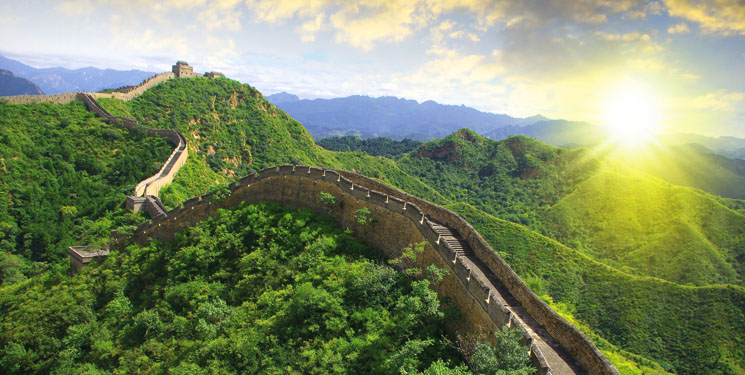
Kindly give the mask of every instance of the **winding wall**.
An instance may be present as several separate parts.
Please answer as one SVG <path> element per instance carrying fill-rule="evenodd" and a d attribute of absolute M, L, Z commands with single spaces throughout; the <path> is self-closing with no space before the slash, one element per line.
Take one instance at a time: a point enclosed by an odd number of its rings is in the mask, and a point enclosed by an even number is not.
<path fill-rule="evenodd" d="M 167 240 L 180 230 L 213 214 L 217 208 L 236 204 L 241 201 L 256 203 L 263 201 L 275 201 L 298 207 L 309 207 L 321 212 L 327 209 L 318 202 L 319 191 L 330 190 L 342 197 L 348 207 L 335 214 L 340 225 L 356 226 L 352 209 L 370 204 L 388 226 L 387 230 L 368 230 L 357 228 L 358 233 L 380 247 L 387 255 L 394 257 L 413 240 L 424 239 L 429 243 L 424 261 L 450 268 L 453 272 L 437 292 L 452 298 L 464 314 L 465 324 L 456 328 L 465 334 L 479 334 L 484 328 L 491 331 L 506 324 L 523 326 L 527 335 L 524 341 L 530 345 L 531 360 L 540 374 L 619 374 L 615 368 L 583 333 L 557 314 L 529 288 L 471 225 L 452 211 L 360 175 L 349 172 L 307 167 L 285 166 L 269 168 L 248 176 L 231 185 L 229 197 L 217 201 L 209 194 L 191 199 L 165 214 L 165 207 L 155 198 L 162 187 L 169 183 L 188 157 L 187 141 L 179 131 L 162 129 L 145 129 L 150 134 L 167 138 L 177 146 L 160 171 L 137 185 L 135 189 L 135 197 L 146 197 L 142 204 L 150 207 L 153 220 L 139 225 L 134 238 L 141 243 L 151 238 Z M 163 73 L 149 79 L 127 93 L 71 93 L 41 96 L 18 96 L 1 98 L 13 103 L 29 103 L 50 102 L 66 104 L 76 99 L 82 100 L 90 110 L 112 122 L 131 129 L 138 125 L 135 120 L 111 115 L 94 99 L 104 97 L 131 100 L 157 84 L 174 77 L 174 73 Z M 469 248 L 468 255 L 454 249 L 453 241 L 443 240 L 443 226 Z"/>
<path fill-rule="evenodd" d="M 96 99 L 105 98 L 114 98 L 126 101 L 132 100 L 151 88 L 162 82 L 166 81 L 175 77 L 174 73 L 170 72 L 164 72 L 147 79 L 133 89 L 125 93 L 121 92 L 103 93 L 90 93 L 91 96 Z"/>
<path fill-rule="evenodd" d="M 339 198 L 344 208 L 334 214 L 341 226 L 355 228 L 356 232 L 390 256 L 397 256 L 406 245 L 421 239 L 427 240 L 428 261 L 451 268 L 452 280 L 437 292 L 452 298 L 464 314 L 464 325 L 458 328 L 462 333 L 475 334 L 484 329 L 491 330 L 506 324 L 523 326 L 530 336 L 525 338 L 531 348 L 531 358 L 540 374 L 619 374 L 615 368 L 585 335 L 557 314 L 525 285 L 517 275 L 472 226 L 454 212 L 381 183 L 353 173 L 328 169 L 290 166 L 285 165 L 266 169 L 246 177 L 230 185 L 230 195 L 218 200 L 214 193 L 193 198 L 168 213 L 167 217 L 157 218 L 139 225 L 134 235 L 136 241 L 143 243 L 150 239 L 169 240 L 176 233 L 214 214 L 218 208 L 233 206 L 243 201 L 254 203 L 273 201 L 300 208 L 310 208 L 320 213 L 328 209 L 319 202 L 320 191 L 330 192 Z M 473 251 L 475 259 L 459 254 L 448 241 L 444 241 L 437 228 L 440 223 L 456 232 Z M 354 209 L 369 207 L 380 221 L 374 231 L 359 227 L 354 221 Z"/>
<path fill-rule="evenodd" d="M 134 197 L 142 197 L 150 195 L 157 196 L 161 188 L 172 182 L 176 173 L 185 163 L 188 157 L 188 149 L 185 137 L 179 131 L 168 129 L 159 129 L 143 128 L 149 136 L 158 136 L 166 138 L 176 146 L 174 150 L 158 172 L 152 176 L 138 183 L 134 190 Z M 132 130 L 137 126 L 137 121 L 126 117 L 117 117 L 112 115 L 107 111 L 94 99 L 92 95 L 83 93 L 78 95 L 79 99 L 83 101 L 88 109 L 111 122 Z"/>

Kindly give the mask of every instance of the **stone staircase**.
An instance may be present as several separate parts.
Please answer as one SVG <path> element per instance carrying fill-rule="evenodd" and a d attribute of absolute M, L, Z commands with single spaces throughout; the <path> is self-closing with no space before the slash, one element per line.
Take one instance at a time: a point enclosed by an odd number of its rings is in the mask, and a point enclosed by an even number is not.
<path fill-rule="evenodd" d="M 485 281 L 491 291 L 503 305 L 508 307 L 514 317 L 518 319 L 540 350 L 550 367 L 549 374 L 556 375 L 587 374 L 560 346 L 525 310 L 517 300 L 499 280 L 475 254 L 473 250 L 457 231 L 451 228 L 430 219 L 433 228 L 440 237 L 439 241 L 445 241 L 454 250 L 458 257 L 463 257 L 465 264 L 471 269 L 471 276 Z"/>

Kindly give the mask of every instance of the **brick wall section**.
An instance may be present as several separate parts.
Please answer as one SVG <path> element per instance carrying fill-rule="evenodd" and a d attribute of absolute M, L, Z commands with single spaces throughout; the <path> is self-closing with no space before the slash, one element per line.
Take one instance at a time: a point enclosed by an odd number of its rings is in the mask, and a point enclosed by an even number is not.
<path fill-rule="evenodd" d="M 455 330 L 463 334 L 475 334 L 492 330 L 505 324 L 520 324 L 481 281 L 470 278 L 470 272 L 445 241 L 439 241 L 430 220 L 434 220 L 457 230 L 472 247 L 475 253 L 502 282 L 537 322 L 541 324 L 567 351 L 571 356 L 591 374 L 619 374 L 615 368 L 579 330 L 557 314 L 525 285 L 510 267 L 488 244 L 474 228 L 454 212 L 360 175 L 349 172 L 299 166 L 279 166 L 262 170 L 230 185 L 230 195 L 220 200 L 209 194 L 192 198 L 162 217 L 140 224 L 133 236 L 137 242 L 144 243 L 150 239 L 171 240 L 174 234 L 214 214 L 218 208 L 234 206 L 243 201 L 254 203 L 265 201 L 278 202 L 295 208 L 309 208 L 319 213 L 325 213 L 327 209 L 320 201 L 320 192 L 327 192 L 337 197 L 338 207 L 333 214 L 341 227 L 353 228 L 355 233 L 383 251 L 389 257 L 396 257 L 403 248 L 421 240 L 427 240 L 424 261 L 442 267 L 446 266 L 452 271 L 438 291 L 439 295 L 450 297 L 463 313 L 464 321 Z M 541 374 L 550 374 L 550 368 L 539 349 L 526 337 L 524 342 L 531 345 L 531 360 Z M 367 206 L 379 221 L 369 226 L 358 226 L 354 220 L 354 210 Z"/>
<path fill-rule="evenodd" d="M 591 374 L 618 374 L 617 370 L 587 337 L 569 322 L 554 311 L 527 286 L 511 268 L 469 223 L 453 211 L 447 209 L 358 174 L 350 172 L 340 171 L 343 175 L 356 183 L 364 184 L 385 194 L 399 196 L 420 206 L 427 216 L 458 231 L 469 244 L 475 253 L 500 280 L 506 286 L 509 291 L 538 323 L 545 328 L 556 341 Z"/>
<path fill-rule="evenodd" d="M 66 93 L 51 95 L 28 95 L 6 96 L 0 97 L 0 102 L 4 100 L 16 104 L 32 104 L 45 102 L 49 102 L 57 104 L 67 104 L 74 100 L 76 100 L 79 92 L 70 92 Z"/>
<path fill-rule="evenodd" d="M 133 89 L 126 93 L 117 92 L 109 93 L 87 93 L 96 99 L 103 98 L 115 98 L 126 101 L 132 100 L 156 85 L 167 80 L 175 77 L 174 73 L 169 72 L 158 74 L 145 80 Z M 67 104 L 74 100 L 78 100 L 78 96 L 82 92 L 69 92 L 65 93 L 52 95 L 21 95 L 0 97 L 0 101 L 5 100 L 11 103 L 18 104 L 31 104 L 45 102 L 49 102 L 57 104 Z"/>
<path fill-rule="evenodd" d="M 157 85 L 158 84 L 175 77 L 174 73 L 170 72 L 158 74 L 147 79 L 133 89 L 125 93 L 120 92 L 106 93 L 90 93 L 95 99 L 106 98 L 114 98 L 126 101 L 131 100 L 139 96 L 147 90 Z"/>

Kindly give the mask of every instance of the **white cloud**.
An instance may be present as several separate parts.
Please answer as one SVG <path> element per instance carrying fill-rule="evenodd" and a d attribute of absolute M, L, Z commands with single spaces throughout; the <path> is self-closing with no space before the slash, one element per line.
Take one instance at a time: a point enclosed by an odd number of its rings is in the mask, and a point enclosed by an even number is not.
<path fill-rule="evenodd" d="M 671 26 L 667 29 L 668 33 L 673 34 L 682 34 L 690 32 L 690 30 L 688 26 L 689 25 L 684 22 Z"/>
<path fill-rule="evenodd" d="M 315 17 L 316 18 L 304 23 L 298 28 L 298 31 L 301 35 L 301 41 L 306 42 L 310 42 L 315 41 L 317 32 L 322 28 L 325 17 L 325 14 L 320 13 Z"/>

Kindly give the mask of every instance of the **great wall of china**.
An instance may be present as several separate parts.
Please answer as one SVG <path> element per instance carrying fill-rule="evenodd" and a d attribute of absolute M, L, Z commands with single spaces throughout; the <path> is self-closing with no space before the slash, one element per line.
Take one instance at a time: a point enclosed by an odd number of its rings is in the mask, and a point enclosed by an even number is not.
<path fill-rule="evenodd" d="M 530 358 L 539 375 L 554 374 L 619 374 L 616 369 L 584 334 L 554 311 L 530 289 L 469 223 L 452 211 L 366 177 L 348 171 L 287 165 L 264 169 L 231 184 L 227 196 L 212 193 L 192 198 L 168 212 L 157 199 L 146 200 L 172 180 L 179 167 L 185 163 L 188 153 L 185 137 L 177 131 L 160 129 L 147 129 L 148 134 L 166 137 L 177 146 L 158 174 L 139 183 L 135 189 L 135 198 L 146 197 L 141 206 L 149 211 L 152 219 L 139 225 L 131 238 L 138 243 L 145 243 L 151 239 L 168 240 L 176 233 L 212 215 L 220 208 L 232 207 L 242 202 L 253 203 L 272 201 L 298 208 L 309 208 L 321 214 L 328 214 L 328 208 L 320 200 L 320 192 L 329 193 L 337 197 L 338 202 L 331 214 L 341 227 L 349 228 L 390 257 L 398 256 L 404 248 L 422 242 L 426 244 L 422 263 L 450 269 L 450 273 L 435 289 L 441 297 L 449 297 L 461 312 L 463 321 L 453 327 L 458 333 L 467 336 L 481 335 L 506 325 L 523 327 L 525 334 L 523 343 L 530 345 Z M 50 100 L 32 100 L 22 96 L 9 98 L 12 103 L 32 103 L 47 101 L 62 104 L 81 99 L 91 111 L 114 123 L 130 128 L 138 125 L 135 120 L 112 116 L 96 102 L 95 98 L 108 97 L 130 100 L 155 85 L 178 75 L 175 67 L 173 72 L 158 75 L 126 93 L 68 93 L 45 97 Z M 71 261 L 82 267 L 93 259 L 102 257 L 101 253 L 86 253 L 84 247 L 78 247 L 79 253 L 70 252 Z M 361 208 L 369 208 L 377 221 L 363 226 L 355 221 L 354 213 Z M 136 202 L 128 200 L 128 206 L 135 208 Z M 124 240 L 120 239 L 112 247 L 116 249 Z M 157 206 L 150 210 L 144 206 Z"/>

